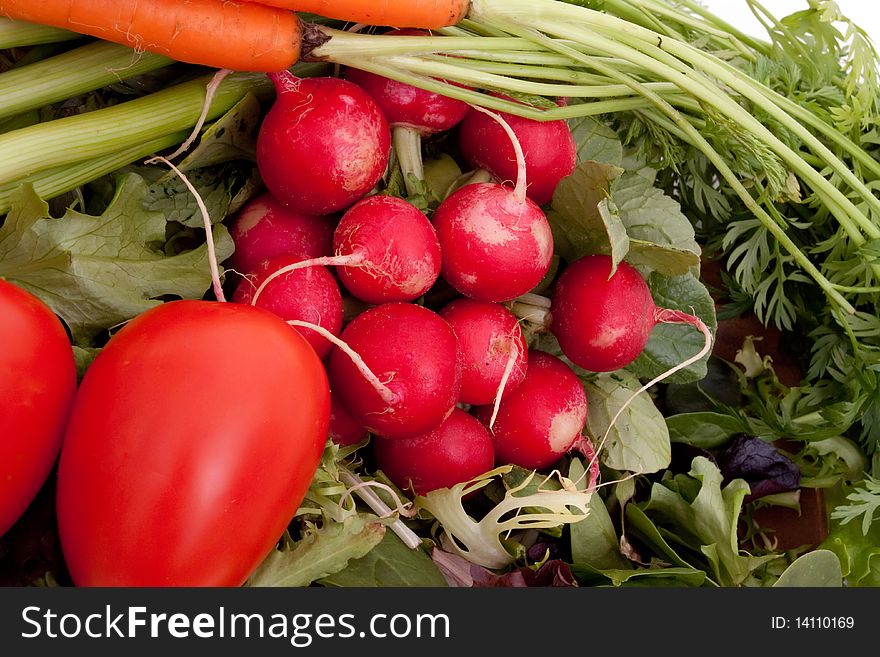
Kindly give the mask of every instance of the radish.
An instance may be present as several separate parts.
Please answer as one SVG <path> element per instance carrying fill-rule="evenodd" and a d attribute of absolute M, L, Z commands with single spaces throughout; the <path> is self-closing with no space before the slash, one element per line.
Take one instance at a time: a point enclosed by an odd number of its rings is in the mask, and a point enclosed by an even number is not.
<path fill-rule="evenodd" d="M 575 141 L 565 120 L 539 121 L 504 113 L 500 114 L 510 126 L 523 150 L 529 182 L 526 194 L 538 205 L 548 204 L 559 181 L 573 171 L 578 160 Z M 458 143 L 463 157 L 472 167 L 486 169 L 500 181 L 517 180 L 518 166 L 515 152 L 501 127 L 482 112 L 469 111 L 459 126 Z"/>
<path fill-rule="evenodd" d="M 300 255 L 309 258 L 331 255 L 332 249 L 332 237 L 336 222 L 331 217 L 305 214 L 283 204 L 268 193 L 263 193 L 254 198 L 239 210 L 229 230 L 236 249 L 228 265 L 242 274 L 252 274 L 262 262 L 274 256 L 285 254 Z"/>
<path fill-rule="evenodd" d="M 391 128 L 393 145 L 401 166 L 404 180 L 409 194 L 417 193 L 411 182 L 411 176 L 417 180 L 423 180 L 425 176 L 422 163 L 421 144 L 423 138 L 450 130 L 462 121 L 470 108 L 466 103 L 363 70 L 349 67 L 346 71 L 345 78 L 359 85 L 375 100 L 383 112 Z M 406 36 L 428 36 L 428 31 L 412 29 L 390 30 L 389 35 Z"/>
<path fill-rule="evenodd" d="M 407 201 L 396 197 L 377 195 L 360 200 L 345 212 L 334 233 L 334 256 L 296 262 L 278 270 L 258 286 L 254 296 L 259 297 L 263 287 L 275 277 L 296 269 L 319 265 L 337 266 L 340 279 L 351 294 L 362 301 L 373 304 L 400 301 L 413 301 L 430 289 L 439 276 L 441 265 L 440 245 L 433 227 L 424 214 Z"/>
<path fill-rule="evenodd" d="M 262 289 L 260 297 L 254 302 L 255 292 L 270 275 L 293 263 L 301 261 L 301 256 L 280 255 L 263 262 L 253 278 L 243 278 L 236 287 L 231 298 L 232 302 L 255 305 L 266 309 L 286 320 L 297 320 L 318 325 L 333 335 L 339 335 L 342 324 L 342 300 L 339 287 L 327 268 L 318 266 L 292 270 L 276 277 Z M 310 328 L 296 327 L 322 360 L 329 354 L 333 344 Z"/>
<path fill-rule="evenodd" d="M 378 438 L 372 443 L 374 457 L 378 467 L 395 485 L 404 490 L 410 489 L 419 496 L 439 488 L 448 488 L 476 477 L 492 469 L 495 457 L 492 440 L 484 426 L 476 419 L 461 409 L 455 408 L 449 416 L 436 428 L 424 434 L 410 438 L 393 440 Z"/>
<path fill-rule="evenodd" d="M 346 208 L 372 190 L 385 171 L 390 153 L 390 130 L 382 112 L 370 96 L 354 83 L 333 77 L 298 78 L 286 70 L 268 74 L 276 87 L 277 98 L 265 117 L 258 133 L 256 156 L 259 170 L 268 190 L 282 202 L 303 212 L 324 215 Z"/>
<path fill-rule="evenodd" d="M 528 369 L 523 382 L 500 402 L 496 420 L 491 430 L 497 462 L 501 464 L 511 464 L 530 469 L 540 469 L 550 466 L 574 446 L 580 435 L 586 421 L 588 409 L 586 394 L 578 377 L 563 360 L 544 352 L 533 350 L 528 352 Z M 472 412 L 487 427 L 493 413 L 492 406 L 473 407 Z"/>
<path fill-rule="evenodd" d="M 358 265 L 341 267 L 337 270 L 341 280 L 351 294 L 367 303 L 381 303 L 395 301 L 412 301 L 426 293 L 439 277 L 441 268 L 441 248 L 433 226 L 424 214 L 413 205 L 400 198 L 388 196 L 372 196 L 357 203 L 345 213 L 334 234 L 334 250 L 339 264 Z M 341 259 L 346 256 L 350 257 L 346 263 Z"/>
<path fill-rule="evenodd" d="M 390 398 L 382 396 L 374 384 L 366 379 L 347 353 L 335 348 L 329 357 L 328 372 L 332 389 L 352 417 L 372 433 L 391 439 L 411 437 L 433 430 L 448 416 L 457 402 L 461 387 L 461 368 L 456 335 L 447 322 L 431 310 L 411 303 L 394 302 L 379 305 L 362 312 L 343 329 L 340 339 L 361 357 L 366 366 L 391 393 Z"/>
<path fill-rule="evenodd" d="M 458 298 L 445 306 L 438 312 L 452 327 L 458 338 L 462 364 L 462 387 L 459 399 L 462 403 L 477 405 L 489 404 L 509 393 L 521 383 L 526 374 L 527 360 L 527 346 L 517 318 L 508 310 L 499 304 L 463 298 Z"/>
<path fill-rule="evenodd" d="M 367 430 L 354 420 L 339 400 L 337 395 L 333 394 L 331 390 L 330 401 L 330 409 L 328 435 L 333 442 L 340 446 L 346 446 L 355 445 L 367 437 Z"/>
<path fill-rule="evenodd" d="M 553 239 L 548 220 L 540 208 L 526 196 L 526 174 L 523 154 L 509 126 L 496 114 L 480 109 L 499 119 L 513 144 L 519 167 L 515 186 L 512 190 L 500 183 L 476 183 L 465 185 L 454 192 L 439 205 L 432 217 L 443 253 L 442 276 L 453 287 L 465 296 L 484 301 L 506 301 L 527 293 L 539 283 L 549 270 L 553 253 Z"/>
<path fill-rule="evenodd" d="M 563 352 L 574 364 L 593 372 L 606 372 L 623 368 L 635 360 L 645 347 L 653 327 L 660 322 L 689 324 L 704 334 L 706 342 L 702 351 L 684 363 L 665 373 L 662 378 L 702 358 L 711 347 L 712 336 L 709 330 L 699 318 L 680 311 L 656 307 L 644 278 L 635 268 L 625 262 L 620 263 L 612 276 L 612 259 L 606 255 L 588 255 L 570 264 L 559 277 L 555 285 L 550 306 L 550 329 L 557 339 Z"/>

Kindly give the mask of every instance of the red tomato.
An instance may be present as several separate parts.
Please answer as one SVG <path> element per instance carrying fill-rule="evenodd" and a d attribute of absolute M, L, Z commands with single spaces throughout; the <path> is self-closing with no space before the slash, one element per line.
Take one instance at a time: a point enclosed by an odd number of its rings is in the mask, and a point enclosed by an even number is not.
<path fill-rule="evenodd" d="M 0 535 L 4 534 L 18 519 L 34 498 L 46 480 L 57 458 L 68 414 L 76 389 L 76 373 L 73 352 L 65 329 L 51 309 L 31 293 L 0 279 L 0 400 L 0 518 Z"/>
<path fill-rule="evenodd" d="M 315 473 L 326 440 L 329 414 L 329 389 L 323 366 L 303 336 L 269 311 L 241 304 L 203 301 L 171 301 L 141 314 L 114 335 L 86 372 L 74 404 L 59 464 L 57 506 L 62 550 L 73 581 L 80 586 L 239 586 L 266 556 L 291 520 Z"/>

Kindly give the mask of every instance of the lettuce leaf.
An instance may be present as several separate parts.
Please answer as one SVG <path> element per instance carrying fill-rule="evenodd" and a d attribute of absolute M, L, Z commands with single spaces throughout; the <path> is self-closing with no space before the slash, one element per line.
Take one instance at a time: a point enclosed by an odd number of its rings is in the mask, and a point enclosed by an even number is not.
<path fill-rule="evenodd" d="M 67 323 L 76 346 L 91 346 L 98 333 L 121 323 L 162 302 L 164 297 L 202 298 L 211 284 L 206 245 L 168 256 L 163 250 L 167 220 L 163 214 L 144 209 L 147 183 L 137 174 L 127 174 L 119 180 L 113 200 L 100 216 L 92 216 L 68 209 L 62 218 L 51 218 L 47 203 L 37 195 L 31 186 L 21 186 L 0 232 L 0 275 L 35 294 Z M 227 258 L 233 251 L 232 239 L 224 227 L 217 225 L 214 232 L 218 261 Z"/>

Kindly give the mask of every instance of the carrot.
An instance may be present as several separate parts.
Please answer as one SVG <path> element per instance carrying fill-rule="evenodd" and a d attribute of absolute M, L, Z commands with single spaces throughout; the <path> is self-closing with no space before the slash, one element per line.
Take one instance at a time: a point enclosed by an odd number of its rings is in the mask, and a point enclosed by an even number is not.
<path fill-rule="evenodd" d="M 367 24 L 368 25 L 430 29 L 453 25 L 466 16 L 469 8 L 469 0 L 245 0 L 245 1 L 297 11 L 314 13 L 324 17 Z"/>
<path fill-rule="evenodd" d="M 97 0 L 0 0 L 0 16 L 64 29 L 162 55 L 184 62 L 248 72 L 272 72 L 289 68 L 299 59 L 303 26 L 294 12 L 249 2 L 228 2 L 224 0 Z"/>

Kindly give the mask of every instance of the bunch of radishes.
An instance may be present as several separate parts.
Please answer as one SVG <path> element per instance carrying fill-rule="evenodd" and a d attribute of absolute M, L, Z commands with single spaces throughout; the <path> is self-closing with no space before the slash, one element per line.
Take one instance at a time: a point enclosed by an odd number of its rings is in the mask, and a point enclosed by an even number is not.
<path fill-rule="evenodd" d="M 268 192 L 250 202 L 237 216 L 231 231 L 237 248 L 229 267 L 241 276 L 231 301 L 269 308 L 303 334 L 325 363 L 331 389 L 330 436 L 339 443 L 354 444 L 372 433 L 371 447 L 376 466 L 398 487 L 420 494 L 466 481 L 502 463 L 538 470 L 549 467 L 578 443 L 587 418 L 587 399 L 580 379 L 564 359 L 529 347 L 510 303 L 531 291 L 548 276 L 553 254 L 552 231 L 541 206 L 549 202 L 557 183 L 576 167 L 575 143 L 565 121 L 539 122 L 490 112 L 361 71 L 349 70 L 344 77 L 296 78 L 287 71 L 271 75 L 279 93 L 260 130 L 257 148 L 258 164 Z M 608 371 L 624 367 L 640 354 L 656 321 L 700 321 L 681 313 L 669 315 L 655 308 L 646 283 L 636 270 L 622 262 L 612 276 L 611 259 L 597 254 L 566 265 L 553 286 L 546 328 L 555 334 L 567 359 L 588 370 Z M 404 199 L 376 192 L 393 148 L 420 147 L 421 138 L 457 128 L 459 153 L 469 167 L 486 169 L 496 181 L 466 184 L 449 193 L 429 216 Z M 425 294 L 437 285 L 451 289 L 456 297 L 433 308 L 425 304 Z M 420 175 L 419 150 L 399 159 L 409 174 Z"/>

